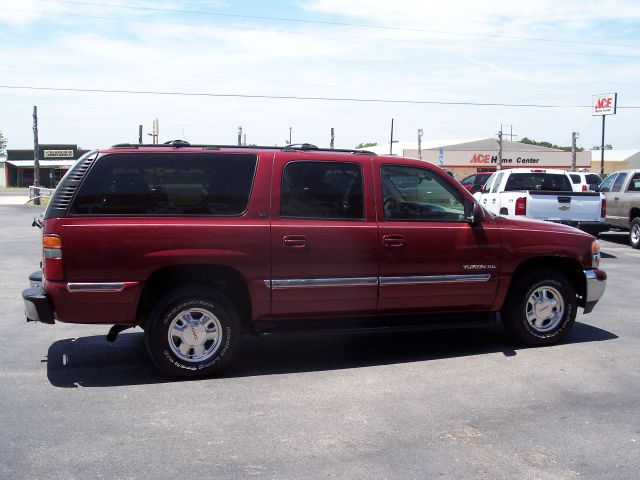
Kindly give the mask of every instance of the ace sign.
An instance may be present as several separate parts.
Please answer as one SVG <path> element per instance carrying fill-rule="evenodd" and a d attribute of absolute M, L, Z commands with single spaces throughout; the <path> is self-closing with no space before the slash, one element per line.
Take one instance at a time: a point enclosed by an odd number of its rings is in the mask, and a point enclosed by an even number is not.
<path fill-rule="evenodd" d="M 611 94 L 592 95 L 592 115 L 611 115 L 616 114 L 617 100 L 617 93 L 609 93 Z"/>

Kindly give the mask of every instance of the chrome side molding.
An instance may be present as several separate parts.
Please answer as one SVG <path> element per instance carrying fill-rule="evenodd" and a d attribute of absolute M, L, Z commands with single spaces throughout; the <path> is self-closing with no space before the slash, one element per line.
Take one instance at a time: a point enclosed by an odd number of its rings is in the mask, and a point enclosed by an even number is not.
<path fill-rule="evenodd" d="M 123 290 L 125 285 L 124 282 L 105 282 L 101 283 L 67 283 L 67 290 L 70 292 L 119 292 Z"/>
<path fill-rule="evenodd" d="M 485 282 L 491 280 L 491 274 L 471 274 L 467 275 L 444 275 L 422 276 L 375 277 L 333 278 L 299 279 L 291 279 L 263 280 L 267 288 L 280 289 L 306 287 L 330 287 L 353 286 L 375 286 L 417 284 L 448 283 L 457 282 Z"/>

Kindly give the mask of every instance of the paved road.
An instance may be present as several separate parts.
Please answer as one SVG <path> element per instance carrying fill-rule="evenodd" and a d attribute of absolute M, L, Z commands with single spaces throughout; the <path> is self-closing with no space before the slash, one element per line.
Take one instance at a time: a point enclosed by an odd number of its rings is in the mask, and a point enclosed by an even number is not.
<path fill-rule="evenodd" d="M 639 252 L 628 247 L 624 234 L 607 235 L 602 242 L 606 256 L 603 263 L 610 276 L 608 291 L 592 315 L 581 316 L 566 344 L 546 348 L 517 348 L 498 329 L 411 334 L 245 339 L 241 359 L 224 378 L 195 381 L 170 381 L 157 374 L 146 355 L 141 332 L 123 333 L 114 345 L 103 340 L 108 328 L 96 326 L 25 324 L 20 297 L 27 275 L 38 266 L 39 231 L 29 226 L 38 208 L 0 206 L 0 340 L 2 344 L 0 370 L 0 478 L 131 478 L 302 479 L 313 478 L 422 479 L 426 478 L 479 479 L 637 479 L 640 468 L 640 340 L 637 310 Z"/>

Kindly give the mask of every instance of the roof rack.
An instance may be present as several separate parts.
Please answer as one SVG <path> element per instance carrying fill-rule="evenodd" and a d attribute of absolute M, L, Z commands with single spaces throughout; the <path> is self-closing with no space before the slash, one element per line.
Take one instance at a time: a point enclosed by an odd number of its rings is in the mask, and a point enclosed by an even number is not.
<path fill-rule="evenodd" d="M 191 144 L 183 140 L 177 139 L 160 144 L 139 144 L 125 143 L 115 144 L 110 147 L 114 149 L 162 148 L 171 147 L 182 148 L 180 147 L 201 148 L 205 150 L 238 149 L 261 150 L 277 150 L 285 152 L 302 151 L 335 152 L 338 153 L 347 153 L 376 156 L 376 153 L 367 150 L 351 149 L 338 149 L 322 148 L 309 143 L 293 144 L 282 146 L 234 145 Z"/>

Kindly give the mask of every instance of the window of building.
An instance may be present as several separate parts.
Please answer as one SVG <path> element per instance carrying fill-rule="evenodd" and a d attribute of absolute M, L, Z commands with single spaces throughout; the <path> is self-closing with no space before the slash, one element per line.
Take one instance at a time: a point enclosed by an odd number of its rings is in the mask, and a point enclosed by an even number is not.
<path fill-rule="evenodd" d="M 281 186 L 281 217 L 292 218 L 307 218 L 337 220 L 364 220 L 363 182 L 361 166 L 357 164 L 333 162 L 303 161 L 292 161 L 284 167 Z"/>

